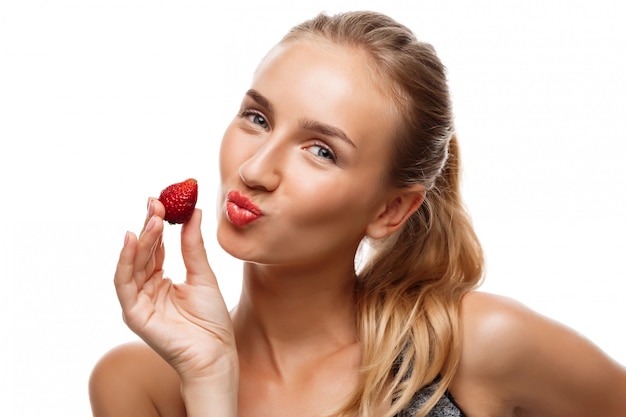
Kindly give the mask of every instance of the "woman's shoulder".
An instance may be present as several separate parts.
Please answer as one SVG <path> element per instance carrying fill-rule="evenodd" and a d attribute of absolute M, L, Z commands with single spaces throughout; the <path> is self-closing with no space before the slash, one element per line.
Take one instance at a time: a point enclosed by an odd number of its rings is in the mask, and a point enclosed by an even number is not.
<path fill-rule="evenodd" d="M 463 297 L 460 310 L 461 328 L 461 357 L 457 374 L 465 380 L 469 378 L 473 384 L 480 383 L 493 383 L 497 386 L 502 384 L 502 380 L 515 373 L 516 368 L 523 366 L 532 349 L 531 345 L 546 332 L 545 328 L 552 325 L 549 321 L 516 300 L 503 296 L 482 292 L 475 291 L 467 294 Z"/>
<path fill-rule="evenodd" d="M 503 407 L 515 406 L 538 414 L 559 415 L 586 415 L 594 410 L 612 410 L 619 407 L 620 412 L 624 412 L 623 405 L 615 403 L 626 388 L 626 374 L 623 367 L 613 361 L 591 342 L 563 324 L 542 315 L 511 298 L 480 292 L 471 292 L 464 297 L 461 307 L 462 338 L 461 357 L 456 377 L 451 387 L 452 392 L 470 416 L 474 404 L 480 400 Z"/>
<path fill-rule="evenodd" d="M 565 325 L 537 312 L 518 301 L 509 297 L 481 292 L 472 292 L 463 297 L 461 308 L 462 338 L 462 361 L 475 372 L 485 377 L 507 377 L 517 372 L 522 373 L 535 364 L 539 366 L 559 366 L 565 355 L 569 355 L 568 359 L 573 364 L 585 357 L 601 357 L 599 349 L 588 340 Z"/>
<path fill-rule="evenodd" d="M 526 359 L 527 350 L 541 338 L 548 337 L 560 325 L 537 313 L 514 299 L 503 296 L 481 292 L 470 292 L 463 297 L 461 307 L 462 339 L 462 360 L 480 372 L 491 373 L 491 372 L 508 374 L 513 368 Z"/>
<path fill-rule="evenodd" d="M 149 347 L 140 341 L 121 345 L 104 354 L 94 367 L 91 374 L 89 384 L 89 393 L 94 417 L 147 415 L 162 416 L 160 415 L 184 416 L 184 409 L 180 394 L 178 377 L 175 371 L 159 356 Z"/>

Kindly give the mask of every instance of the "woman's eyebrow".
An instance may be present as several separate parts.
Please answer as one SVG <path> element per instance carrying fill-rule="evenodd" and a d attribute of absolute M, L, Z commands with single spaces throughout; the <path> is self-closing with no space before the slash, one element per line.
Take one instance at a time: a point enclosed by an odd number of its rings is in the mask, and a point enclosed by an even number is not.
<path fill-rule="evenodd" d="M 317 121 L 306 119 L 301 122 L 302 128 L 314 131 L 323 135 L 328 136 L 335 137 L 345 142 L 351 146 L 357 148 L 355 144 L 344 131 L 337 127 Z M 274 110 L 272 105 L 268 99 L 255 89 L 249 89 L 245 94 L 267 110 L 266 111 L 270 117 L 274 117 Z"/>
<path fill-rule="evenodd" d="M 301 125 L 303 129 L 311 130 L 326 136 L 330 136 L 338 138 L 355 148 L 357 148 L 353 141 L 352 141 L 344 131 L 337 127 L 327 124 L 312 120 L 306 120 L 301 121 Z"/>
<path fill-rule="evenodd" d="M 256 90 L 254 89 L 249 89 L 245 94 L 252 99 L 260 105 L 266 109 L 266 111 L 270 117 L 274 116 L 274 111 L 272 106 L 268 99 Z"/>

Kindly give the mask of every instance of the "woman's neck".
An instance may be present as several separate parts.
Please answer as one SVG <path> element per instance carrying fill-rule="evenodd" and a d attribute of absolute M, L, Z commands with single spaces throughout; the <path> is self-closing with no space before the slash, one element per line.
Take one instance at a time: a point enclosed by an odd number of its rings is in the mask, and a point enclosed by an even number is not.
<path fill-rule="evenodd" d="M 341 267 L 323 267 L 299 268 L 266 266 L 248 263 L 244 264 L 244 279 L 240 301 L 232 314 L 240 357 L 248 359 L 255 363 L 271 363 L 276 372 L 283 373 L 283 369 L 292 369 L 298 366 L 298 362 L 310 362 L 313 356 L 322 357 L 356 344 L 356 331 L 354 285 L 354 271 L 352 265 Z"/>

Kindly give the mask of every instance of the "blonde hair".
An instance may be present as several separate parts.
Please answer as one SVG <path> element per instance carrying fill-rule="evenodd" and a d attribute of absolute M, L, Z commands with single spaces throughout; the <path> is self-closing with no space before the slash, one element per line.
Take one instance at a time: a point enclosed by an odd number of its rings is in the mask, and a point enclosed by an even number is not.
<path fill-rule="evenodd" d="M 401 188 L 421 183 L 427 190 L 423 204 L 408 220 L 402 229 L 383 241 L 373 243 L 374 255 L 358 274 L 356 285 L 358 314 L 357 323 L 362 351 L 362 372 L 359 385 L 339 416 L 372 416 L 375 404 L 382 399 L 392 405 L 383 416 L 392 417 L 405 407 L 419 390 L 434 382 L 437 389 L 416 415 L 424 417 L 448 388 L 457 368 L 460 356 L 461 336 L 459 310 L 462 296 L 480 283 L 483 273 L 483 254 L 460 195 L 460 161 L 445 70 L 431 45 L 418 41 L 410 30 L 387 16 L 372 12 L 351 12 L 331 16 L 322 14 L 295 27 L 283 38 L 282 43 L 304 38 L 329 40 L 337 44 L 357 48 L 365 52 L 373 72 L 401 114 L 402 126 L 392 144 L 395 148 L 389 178 L 392 186 Z"/>

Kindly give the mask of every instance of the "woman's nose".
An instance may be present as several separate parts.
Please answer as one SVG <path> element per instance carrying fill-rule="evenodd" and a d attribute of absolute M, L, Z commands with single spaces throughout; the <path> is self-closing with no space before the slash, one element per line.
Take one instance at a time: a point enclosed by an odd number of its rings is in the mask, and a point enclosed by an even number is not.
<path fill-rule="evenodd" d="M 282 161 L 283 157 L 281 153 L 280 145 L 268 138 L 257 150 L 254 154 L 240 165 L 239 170 L 239 174 L 242 181 L 246 186 L 255 189 L 261 189 L 267 191 L 272 191 L 276 189 L 280 183 L 282 170 Z"/>

